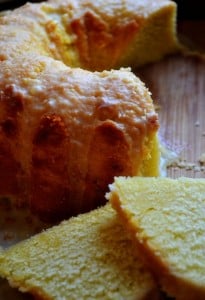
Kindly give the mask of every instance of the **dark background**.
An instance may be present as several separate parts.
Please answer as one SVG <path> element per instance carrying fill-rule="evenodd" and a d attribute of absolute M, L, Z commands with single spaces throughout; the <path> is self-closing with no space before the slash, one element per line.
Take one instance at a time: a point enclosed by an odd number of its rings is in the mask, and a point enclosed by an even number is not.
<path fill-rule="evenodd" d="M 179 19 L 190 20 L 204 20 L 205 18 L 205 1 L 203 0 L 175 0 L 175 1 L 178 5 L 178 17 Z"/>

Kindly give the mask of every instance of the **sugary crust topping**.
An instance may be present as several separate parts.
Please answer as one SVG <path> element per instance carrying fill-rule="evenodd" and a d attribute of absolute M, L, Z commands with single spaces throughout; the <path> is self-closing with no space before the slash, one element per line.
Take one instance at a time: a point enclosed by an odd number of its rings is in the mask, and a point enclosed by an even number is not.
<path fill-rule="evenodd" d="M 113 32 L 109 38 L 117 33 L 119 39 L 118 28 L 122 40 L 126 44 L 125 37 L 130 29 L 134 33 L 139 26 L 134 21 L 116 25 L 103 23 L 103 18 L 112 18 L 112 13 L 117 12 L 123 15 L 124 8 L 119 12 L 119 3 L 114 1 L 113 7 L 109 8 L 100 2 L 94 5 L 91 13 L 91 1 L 81 1 L 81 9 L 77 11 L 83 13 L 84 19 L 79 22 L 79 16 L 75 14 L 78 7 L 77 2 L 64 1 L 59 3 L 50 2 L 41 4 L 29 4 L 0 19 L 0 29 L 2 33 L 0 41 L 0 122 L 1 138 L 2 152 L 1 159 L 5 161 L 2 167 L 7 168 L 8 176 L 12 178 L 12 165 L 16 179 L 12 183 L 4 180 L 2 184 L 6 194 L 12 194 L 17 189 L 21 198 L 29 202 L 33 210 L 43 215 L 53 211 L 57 216 L 64 213 L 68 215 L 90 208 L 94 208 L 96 204 L 105 201 L 104 192 L 114 175 L 133 175 L 139 172 L 140 164 L 147 155 L 144 144 L 146 140 L 155 136 L 159 125 L 150 94 L 142 82 L 127 69 L 98 72 L 91 72 L 81 69 L 68 67 L 58 59 L 66 60 L 62 55 L 65 51 L 64 46 L 68 47 L 69 56 L 76 61 L 76 57 L 71 55 L 75 52 L 75 40 L 76 31 L 81 30 L 81 26 L 86 26 L 92 40 L 96 38 L 95 31 L 100 31 L 98 39 L 102 44 L 94 43 L 101 47 L 107 38 L 108 31 Z M 62 13 L 64 9 L 70 12 L 71 26 L 65 25 L 65 18 L 66 12 Z M 86 57 L 86 46 L 82 37 L 80 46 Z M 89 50 L 88 61 L 95 51 L 95 47 Z M 68 33 L 73 25 L 74 30 L 73 35 Z M 87 33 L 89 46 L 93 44 Z M 55 28 L 55 22 L 59 22 L 59 26 Z M 64 40 L 66 32 L 69 40 Z M 101 60 L 98 56 L 96 63 Z M 69 207 L 70 212 L 64 208 Z"/>
<path fill-rule="evenodd" d="M 148 18 L 161 10 L 174 10 L 176 5 L 173 1 L 163 0 L 154 1 L 146 0 L 113 1 L 105 2 L 101 0 L 95 1 L 80 0 L 82 1 L 58 0 L 32 4 L 28 4 L 1 18 L 0 24 L 7 25 L 2 28 L 5 38 L 5 45 L 1 46 L 0 57 L 3 60 L 8 55 L 16 56 L 17 51 L 20 55 L 23 51 L 39 53 L 50 56 L 63 61 L 68 65 L 75 67 L 81 67 L 96 70 L 110 69 L 117 66 L 123 54 Z M 29 47 L 30 43 L 35 43 L 37 47 Z"/>

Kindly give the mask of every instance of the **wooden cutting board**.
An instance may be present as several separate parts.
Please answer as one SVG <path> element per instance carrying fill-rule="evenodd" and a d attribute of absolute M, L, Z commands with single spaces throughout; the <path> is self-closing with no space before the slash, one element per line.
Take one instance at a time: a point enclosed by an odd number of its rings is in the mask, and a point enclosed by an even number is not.
<path fill-rule="evenodd" d="M 198 57 L 185 57 L 181 55 L 177 55 L 168 57 L 162 61 L 145 67 L 137 71 L 137 75 L 143 80 L 152 93 L 152 97 L 158 110 L 160 123 L 160 130 L 159 134 L 161 140 L 166 147 L 177 154 L 178 158 L 178 162 L 173 166 L 169 168 L 167 175 L 171 177 L 187 176 L 188 177 L 205 177 L 205 61 Z"/>

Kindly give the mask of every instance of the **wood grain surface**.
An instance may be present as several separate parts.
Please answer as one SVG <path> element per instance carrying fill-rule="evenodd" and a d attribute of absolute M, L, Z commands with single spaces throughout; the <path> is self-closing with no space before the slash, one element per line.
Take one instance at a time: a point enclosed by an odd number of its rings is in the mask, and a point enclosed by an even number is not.
<path fill-rule="evenodd" d="M 185 176 L 190 177 L 205 177 L 205 100 L 205 62 L 200 57 L 176 55 L 168 57 L 162 61 L 145 67 L 136 72 L 139 77 L 143 80 L 152 93 L 152 97 L 158 110 L 160 122 L 160 138 L 167 148 L 175 152 L 178 156 L 178 162 L 173 166 L 168 169 L 168 176 L 173 177 Z"/>

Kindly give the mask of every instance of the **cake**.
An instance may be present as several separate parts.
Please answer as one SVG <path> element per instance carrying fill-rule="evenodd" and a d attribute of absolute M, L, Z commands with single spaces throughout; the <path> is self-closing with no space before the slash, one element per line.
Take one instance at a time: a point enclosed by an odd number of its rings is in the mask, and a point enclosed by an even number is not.
<path fill-rule="evenodd" d="M 63 0 L 38 3 L 29 3 L 0 17 L 0 163 L 0 196 L 21 208 L 26 207 L 43 220 L 56 221 L 96 208 L 106 202 L 104 195 L 114 176 L 159 176 L 159 151 L 157 134 L 159 123 L 150 94 L 141 81 L 128 69 L 112 70 L 125 66 L 135 67 L 161 58 L 168 53 L 177 52 L 177 41 L 175 32 L 176 6 L 173 2 L 165 0 L 155 1 L 112 1 Z"/>
<path fill-rule="evenodd" d="M 24 71 L 21 61 L 6 61 L 1 63 L 1 72 L 7 74 L 6 78 L 0 76 L 1 101 L 0 166 L 0 189 L 2 197 L 12 198 L 18 207 L 28 206 L 31 211 L 43 220 L 54 221 L 69 217 L 76 214 L 90 210 L 105 203 L 104 195 L 114 176 L 125 175 L 146 175 L 155 176 L 159 174 L 158 119 L 149 93 L 140 80 L 135 77 L 129 70 L 115 71 L 96 73 L 78 69 L 70 69 L 59 62 L 51 60 L 46 57 L 36 57 L 32 56 L 23 61 Z"/>
<path fill-rule="evenodd" d="M 205 299 L 205 211 L 205 179 L 177 178 L 179 179 L 161 178 L 145 178 L 139 177 L 127 178 L 122 177 L 114 179 L 115 181 L 110 187 L 110 191 L 107 195 L 111 202 L 113 207 L 117 210 L 126 229 L 131 233 L 136 244 L 136 248 L 143 256 L 150 270 L 158 281 L 161 287 L 167 294 L 175 299 L 191 300 Z"/>
<path fill-rule="evenodd" d="M 118 0 L 109 0 L 105 2 L 101 0 L 94 1 L 90 0 L 49 0 L 49 1 L 38 3 L 28 3 L 20 8 L 8 13 L 0 22 L 4 26 L 1 30 L 1 37 L 5 42 L 1 47 L 1 54 L 2 58 L 11 56 L 16 57 L 20 54 L 27 56 L 28 52 L 49 56 L 62 61 L 67 65 L 95 71 L 100 71 L 124 66 L 131 67 L 136 67 L 161 59 L 166 55 L 180 50 L 176 33 L 176 21 L 177 7 L 175 2 L 167 0 L 160 0 L 156 1 L 148 0 Z"/>
<path fill-rule="evenodd" d="M 108 203 L 103 207 L 62 222 L 62 223 L 47 230 L 0 253 L 0 275 L 8 280 L 11 286 L 18 288 L 20 291 L 30 293 L 39 299 L 53 299 L 57 300 L 68 299 L 79 300 L 94 299 L 109 300 L 130 299 L 141 300 L 150 299 L 155 300 L 160 299 L 154 281 L 142 262 L 139 255 L 135 250 L 131 239 L 121 224 L 117 215 Z"/>

